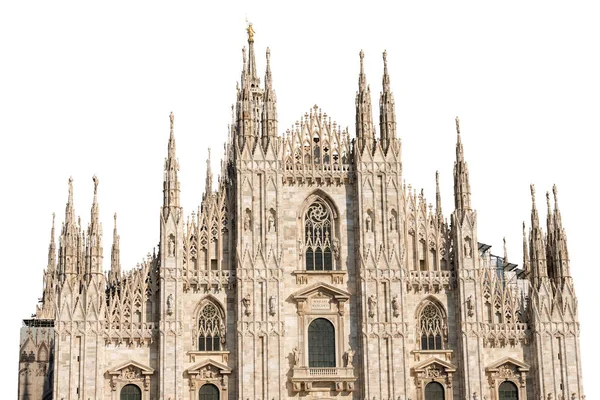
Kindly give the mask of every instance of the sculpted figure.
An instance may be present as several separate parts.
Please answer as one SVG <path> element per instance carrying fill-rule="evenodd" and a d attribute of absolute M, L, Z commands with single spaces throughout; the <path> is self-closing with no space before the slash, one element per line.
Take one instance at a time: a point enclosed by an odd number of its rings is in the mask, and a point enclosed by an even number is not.
<path fill-rule="evenodd" d="M 296 347 L 292 350 L 293 356 L 293 364 L 294 366 L 298 366 L 299 364 L 299 351 L 297 347 Z"/>
<path fill-rule="evenodd" d="M 167 298 L 167 303 L 166 301 L 167 307 L 167 313 L 168 315 L 172 315 L 173 313 L 172 306 L 173 308 L 173 294 L 169 294 L 169 295 Z"/>
<path fill-rule="evenodd" d="M 270 296 L 269 301 L 269 314 L 273 316 L 276 314 L 277 299 L 273 296 Z"/>
<path fill-rule="evenodd" d="M 353 362 L 354 352 L 352 349 L 349 349 L 346 353 L 346 357 L 347 367 L 351 367 L 353 366 Z"/>
<path fill-rule="evenodd" d="M 251 312 L 250 313 L 250 309 L 251 301 L 250 294 L 248 293 L 242 300 L 242 304 L 244 307 L 245 311 L 245 315 L 249 316 Z"/>
<path fill-rule="evenodd" d="M 397 294 L 393 299 L 392 302 L 393 317 L 398 317 L 399 315 L 399 302 Z"/>
<path fill-rule="evenodd" d="M 369 217 L 368 213 L 365 219 L 365 223 L 366 231 L 369 232 L 370 232 L 372 228 L 371 225 L 372 221 L 370 215 Z"/>
<path fill-rule="evenodd" d="M 375 295 L 371 295 L 368 300 L 368 307 L 369 317 L 373 318 L 375 314 L 375 310 L 377 302 Z"/>
<path fill-rule="evenodd" d="M 275 232 L 275 220 L 273 216 L 274 215 L 269 215 L 268 220 L 268 232 Z"/>

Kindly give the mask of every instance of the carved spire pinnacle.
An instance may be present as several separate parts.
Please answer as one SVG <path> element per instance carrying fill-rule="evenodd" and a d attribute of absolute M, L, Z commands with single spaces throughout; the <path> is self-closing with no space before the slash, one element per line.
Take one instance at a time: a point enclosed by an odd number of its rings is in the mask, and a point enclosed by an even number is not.
<path fill-rule="evenodd" d="M 94 175 L 92 179 L 94 184 L 94 191 L 92 208 L 91 213 L 92 220 L 92 224 L 96 223 L 97 225 L 98 221 L 99 213 L 99 208 L 97 198 L 97 192 L 99 181 L 96 175 Z"/>
<path fill-rule="evenodd" d="M 364 52 L 361 50 L 359 54 L 360 58 L 359 89 L 356 96 L 356 134 L 361 152 L 367 146 L 371 146 L 373 142 L 374 138 L 370 88 L 367 84 L 363 61 L 364 57 Z"/>
<path fill-rule="evenodd" d="M 532 280 L 535 285 L 539 282 L 539 278 L 547 277 L 546 258 L 546 252 L 543 234 L 539 224 L 539 217 L 536 205 L 535 191 L 535 187 L 532 183 L 530 186 L 532 200 L 531 221 L 530 249 Z"/>
<path fill-rule="evenodd" d="M 117 232 L 117 212 L 114 215 L 114 220 L 113 241 L 111 251 L 111 268 L 109 278 L 110 283 L 120 280 L 120 272 L 121 274 L 120 265 L 120 237 Z"/>
<path fill-rule="evenodd" d="M 178 177 L 179 165 L 176 155 L 176 146 L 174 134 L 174 115 L 171 111 L 169 118 L 170 118 L 170 135 L 168 145 L 168 157 L 165 159 L 164 174 L 163 193 L 164 197 L 163 206 L 166 210 L 167 207 L 179 207 L 179 194 L 180 194 Z"/>
<path fill-rule="evenodd" d="M 255 84 L 258 88 L 259 79 L 257 75 L 256 64 L 255 60 L 254 47 L 254 36 L 255 32 L 252 26 L 252 23 L 249 23 L 247 28 L 248 36 L 249 53 L 247 70 L 249 79 L 250 79 L 252 84 Z"/>
<path fill-rule="evenodd" d="M 468 168 L 467 164 L 465 161 L 463 147 L 460 134 L 460 126 L 459 119 L 457 116 L 455 120 L 456 124 L 457 135 L 456 154 L 456 159 L 454 167 L 454 183 L 455 205 L 455 210 L 471 210 L 470 197 L 470 188 Z"/>
<path fill-rule="evenodd" d="M 74 206 L 73 197 L 73 178 L 69 176 L 68 185 L 68 201 L 66 205 L 65 218 L 65 224 L 74 224 L 75 222 Z"/>
<path fill-rule="evenodd" d="M 52 223 L 50 239 L 48 254 L 48 259 L 47 272 L 52 274 L 56 265 L 56 256 L 55 233 L 55 212 L 52 215 Z"/>
<path fill-rule="evenodd" d="M 270 50 L 267 46 L 266 53 L 266 61 L 265 82 L 265 89 L 271 88 L 272 84 L 272 79 L 270 65 Z"/>
<path fill-rule="evenodd" d="M 439 183 L 439 171 L 436 171 L 436 214 L 439 218 L 443 215 L 442 210 L 441 197 Z"/>
<path fill-rule="evenodd" d="M 503 237 L 503 258 L 504 264 L 508 264 L 507 248 L 506 237 Z"/>
<path fill-rule="evenodd" d="M 275 91 L 273 88 L 271 71 L 270 66 L 270 49 L 267 47 L 266 54 L 266 63 L 267 61 L 265 76 L 265 89 L 263 99 L 263 105 L 261 125 L 262 146 L 265 151 L 271 138 L 277 136 L 277 99 Z"/>
<path fill-rule="evenodd" d="M 206 172 L 205 191 L 205 195 L 208 196 L 212 193 L 213 183 L 213 176 L 211 168 L 211 150 L 212 149 L 208 148 L 208 155 L 206 163 Z"/>
<path fill-rule="evenodd" d="M 530 265 L 529 266 L 530 262 L 527 242 L 526 225 L 524 220 L 522 225 L 523 231 L 523 269 L 525 273 L 529 273 Z"/>
<path fill-rule="evenodd" d="M 387 53 L 385 50 L 383 53 L 384 69 L 382 81 L 383 90 L 380 96 L 380 133 L 381 145 L 385 152 L 387 151 L 391 140 L 396 137 L 396 127 L 395 104 L 394 98 L 390 86 L 390 78 L 388 73 L 387 60 Z"/>

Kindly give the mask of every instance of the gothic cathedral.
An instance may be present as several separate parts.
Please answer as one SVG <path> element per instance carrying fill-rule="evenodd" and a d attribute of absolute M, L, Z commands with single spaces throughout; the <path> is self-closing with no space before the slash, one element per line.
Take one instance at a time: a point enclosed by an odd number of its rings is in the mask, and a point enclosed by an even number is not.
<path fill-rule="evenodd" d="M 181 207 L 173 113 L 165 163 L 159 246 L 134 269 L 122 272 L 116 214 L 110 257 L 110 272 L 103 273 L 103 239 L 97 197 L 99 180 L 94 176 L 94 197 L 89 225 L 84 229 L 74 212 L 72 178 L 69 182 L 65 217 L 56 243 L 53 221 L 42 298 L 33 317 L 24 321 L 19 352 L 19 399 L 190 400 L 249 399 L 498 400 L 583 399 L 577 306 L 556 188 L 547 196 L 548 214 L 545 230 L 540 223 L 532 185 L 531 227 L 523 227 L 523 265 L 519 268 L 504 257 L 493 255 L 477 234 L 477 214 L 470 202 L 471 192 L 458 119 L 454 179 L 454 208 L 447 219 L 442 212 L 439 185 L 434 206 L 402 180 L 401 141 L 397 136 L 394 100 L 384 51 L 378 134 L 373 116 L 370 90 L 364 72 L 362 51 L 356 101 L 356 132 L 353 136 L 315 106 L 281 137 L 278 133 L 277 104 L 267 48 L 263 86 L 256 70 L 253 29 L 250 24 L 237 98 L 215 192 L 209 163 L 205 190 L 199 210 L 186 215 Z"/>

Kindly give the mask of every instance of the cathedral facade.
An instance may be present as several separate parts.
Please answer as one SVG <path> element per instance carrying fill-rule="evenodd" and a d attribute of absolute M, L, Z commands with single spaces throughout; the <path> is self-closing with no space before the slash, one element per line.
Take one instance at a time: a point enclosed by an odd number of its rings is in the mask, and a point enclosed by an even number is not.
<path fill-rule="evenodd" d="M 530 227 L 523 226 L 523 264 L 519 268 L 504 256 L 495 256 L 477 234 L 477 214 L 471 204 L 471 192 L 458 119 L 454 181 L 454 208 L 448 217 L 442 213 L 439 186 L 433 206 L 402 180 L 401 140 L 396 135 L 396 115 L 385 51 L 378 124 L 375 120 L 361 52 L 356 108 L 356 133 L 351 135 L 316 106 L 282 136 L 278 134 L 277 103 L 267 50 L 263 85 L 255 66 L 254 33 L 250 24 L 234 113 L 217 183 L 207 162 L 205 194 L 197 211 L 185 214 L 181 206 L 173 113 L 164 170 L 163 203 L 159 213 L 161 243 L 135 268 L 122 272 L 116 214 L 109 261 L 105 261 L 97 195 L 99 180 L 94 176 L 94 197 L 87 229 L 75 216 L 72 178 L 69 182 L 64 222 L 56 236 L 53 221 L 42 297 L 32 318 L 23 321 L 19 354 L 19 399 L 190 400 L 244 399 L 495 400 L 583 399 L 577 306 L 556 189 L 547 197 L 548 215 L 545 228 L 539 219 L 533 185 Z"/>

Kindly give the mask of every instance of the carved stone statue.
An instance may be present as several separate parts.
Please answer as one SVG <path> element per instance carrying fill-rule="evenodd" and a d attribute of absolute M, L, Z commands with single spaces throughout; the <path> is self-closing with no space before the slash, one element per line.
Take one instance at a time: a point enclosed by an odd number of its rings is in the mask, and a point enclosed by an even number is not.
<path fill-rule="evenodd" d="M 369 317 L 373 318 L 375 314 L 375 309 L 377 304 L 377 300 L 375 296 L 376 295 L 371 295 L 368 299 L 368 309 Z"/>
<path fill-rule="evenodd" d="M 370 232 L 372 229 L 372 222 L 371 218 L 367 213 L 366 219 L 365 217 L 365 222 L 366 232 Z"/>
<path fill-rule="evenodd" d="M 170 235 L 168 242 L 168 255 L 171 257 L 173 257 L 175 253 L 175 242 L 173 237 L 171 236 Z"/>
<path fill-rule="evenodd" d="M 334 238 L 333 241 L 333 253 L 334 257 L 336 260 L 339 259 L 339 240 L 338 238 Z"/>
<path fill-rule="evenodd" d="M 294 366 L 298 366 L 300 361 L 299 358 L 299 351 L 297 347 L 294 347 L 292 351 L 293 359 L 293 364 Z"/>
<path fill-rule="evenodd" d="M 275 296 L 270 296 L 268 304 L 269 304 L 269 313 L 272 317 L 273 316 L 276 314 L 277 300 Z"/>
<path fill-rule="evenodd" d="M 472 252 L 471 239 L 467 237 L 466 239 L 465 237 L 464 248 L 464 254 L 465 258 L 472 258 Z"/>
<path fill-rule="evenodd" d="M 251 298 L 249 292 L 242 300 L 242 304 L 244 308 L 244 312 L 246 316 L 249 316 L 251 313 L 250 308 L 251 302 Z"/>
<path fill-rule="evenodd" d="M 348 367 L 352 367 L 353 365 L 353 360 L 354 354 L 355 352 L 351 349 L 349 349 L 346 353 L 346 366 Z"/>
<path fill-rule="evenodd" d="M 392 300 L 392 308 L 394 318 L 399 316 L 399 300 L 397 294 Z"/>
<path fill-rule="evenodd" d="M 396 218 L 394 214 L 392 214 L 389 223 L 390 221 L 390 230 L 391 232 L 395 232 L 397 229 L 397 223 Z"/>
<path fill-rule="evenodd" d="M 173 313 L 173 295 L 172 293 L 168 295 L 166 303 L 167 307 L 167 311 L 166 311 L 168 315 L 172 315 Z"/>
<path fill-rule="evenodd" d="M 246 214 L 245 218 L 244 216 L 244 221 L 243 228 L 244 226 L 244 231 L 248 231 L 250 227 L 250 224 L 251 220 L 250 215 Z"/>
<path fill-rule="evenodd" d="M 272 214 L 270 214 L 268 218 L 268 233 L 275 232 L 275 220 Z"/>
<path fill-rule="evenodd" d="M 473 298 L 471 294 L 467 299 L 466 304 L 467 306 L 468 316 L 471 317 L 474 315 L 474 309 Z"/>

